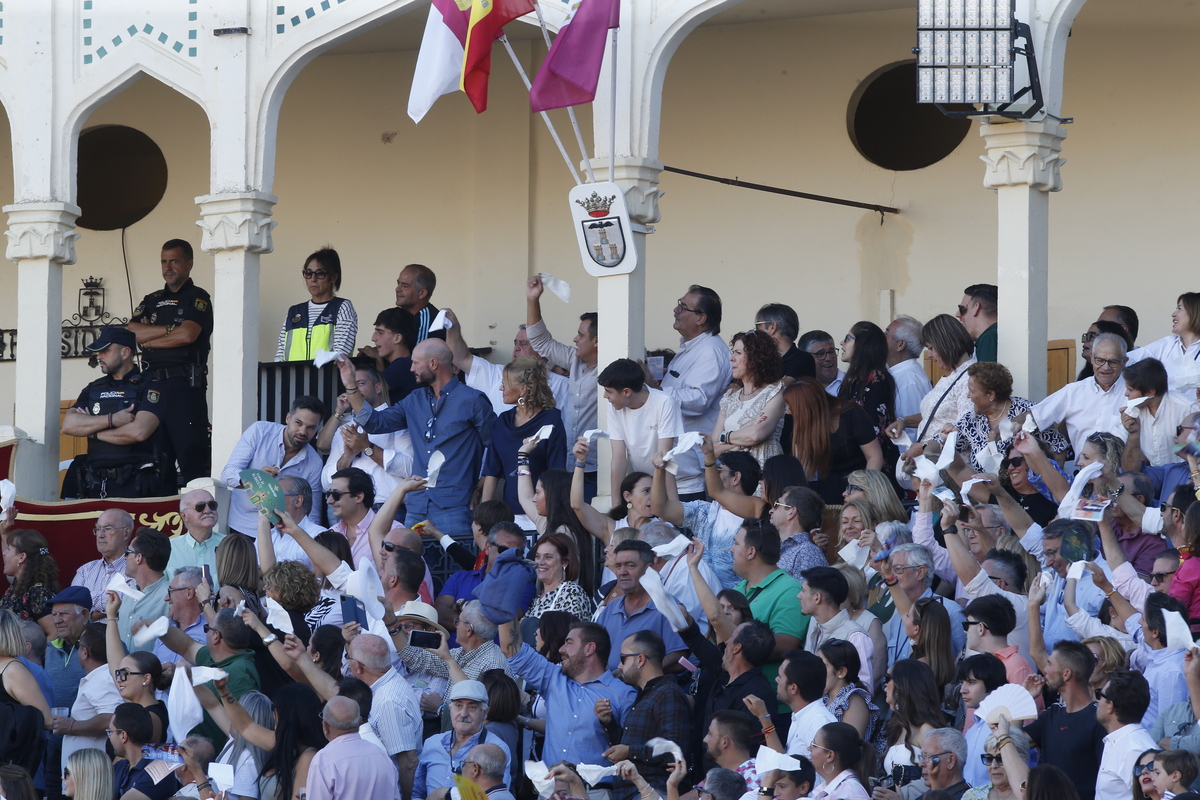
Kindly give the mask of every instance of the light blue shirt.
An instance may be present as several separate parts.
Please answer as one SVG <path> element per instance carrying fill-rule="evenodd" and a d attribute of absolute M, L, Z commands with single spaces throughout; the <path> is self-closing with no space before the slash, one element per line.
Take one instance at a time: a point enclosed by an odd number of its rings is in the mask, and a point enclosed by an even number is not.
<path fill-rule="evenodd" d="M 552 664 L 525 642 L 516 655 L 508 660 L 513 673 L 523 678 L 546 699 L 548 707 L 554 711 L 548 717 L 543 756 L 544 763 L 567 762 L 606 765 L 612 764 L 602 754 L 610 748 L 604 729 L 594 711 L 595 702 L 604 698 L 610 701 L 617 726 L 623 726 L 624 716 L 636 698 L 635 690 L 605 670 L 598 678 L 582 683 L 565 675 L 559 665 Z"/>
<path fill-rule="evenodd" d="M 465 761 L 471 749 L 480 743 L 478 733 L 466 741 L 452 757 L 450 751 L 455 735 L 452 730 L 426 739 L 421 753 L 414 781 L 413 798 L 427 797 L 430 792 L 434 790 L 453 786 L 453 775 L 457 772 L 461 773 Z M 486 744 L 495 744 L 503 750 L 505 757 L 505 775 L 509 774 L 511 762 L 511 754 L 507 746 L 499 737 L 490 734 L 486 739 Z"/>
<path fill-rule="evenodd" d="M 290 475 L 306 479 L 316 495 L 321 491 L 321 471 L 324 463 L 311 444 L 304 446 L 296 456 L 284 465 L 285 447 L 283 442 L 284 424 L 260 420 L 249 426 L 240 438 L 221 473 L 221 481 L 233 489 L 227 522 L 228 528 L 256 538 L 258 511 L 241 488 L 240 471 L 247 469 L 261 469 L 267 466 L 278 467 L 280 476 Z M 314 509 L 307 518 L 317 522 L 319 509 L 314 503 Z"/>
<path fill-rule="evenodd" d="M 1143 674 L 1149 685 L 1150 693 L 1150 703 L 1140 723 L 1148 730 L 1152 728 L 1157 720 L 1161 710 L 1165 710 L 1172 705 L 1190 699 L 1183 668 L 1184 650 L 1174 649 L 1151 650 L 1143 643 Z"/>
<path fill-rule="evenodd" d="M 143 589 L 143 597 L 136 601 L 126 596 L 122 596 L 122 603 L 118 612 L 118 628 L 120 636 L 128 652 L 139 650 L 153 650 L 149 643 L 141 647 L 133 646 L 131 628 L 135 621 L 146 619 L 153 620 L 165 614 L 167 609 L 166 600 L 170 579 L 164 574 L 158 581 Z"/>
<path fill-rule="evenodd" d="M 217 575 L 215 551 L 218 544 L 226 538 L 226 534 L 218 532 L 214 530 L 208 539 L 202 542 L 198 541 L 186 531 L 170 539 L 171 553 L 166 572 L 166 576 L 173 577 L 177 569 L 185 567 L 201 567 L 207 564 L 215 582 Z"/>
<path fill-rule="evenodd" d="M 911 643 L 905 630 L 901 613 L 894 613 L 885 625 L 885 634 L 888 645 L 888 661 L 889 667 L 899 660 L 911 657 Z M 960 605 L 955 600 L 933 595 L 931 588 L 927 588 L 918 599 L 932 597 L 944 607 L 949 614 L 953 654 L 956 660 L 966 644 L 966 633 L 963 629 L 962 623 L 965 618 Z"/>
<path fill-rule="evenodd" d="M 967 747 L 967 756 L 963 771 L 964 780 L 973 787 L 981 787 L 991 783 L 987 768 L 980 757 L 985 751 L 984 746 L 990 732 L 988 724 L 973 711 L 968 710 L 974 718 L 974 724 L 965 735 Z"/>
<path fill-rule="evenodd" d="M 622 596 L 605 606 L 596 621 L 608 631 L 612 646 L 607 667 L 611 671 L 620 665 L 620 646 L 628 636 L 642 630 L 647 630 L 655 633 L 663 640 L 667 653 L 684 652 L 688 649 L 662 613 L 658 611 L 653 602 L 649 600 L 643 608 L 631 614 L 626 614 L 625 603 L 626 597 Z"/>

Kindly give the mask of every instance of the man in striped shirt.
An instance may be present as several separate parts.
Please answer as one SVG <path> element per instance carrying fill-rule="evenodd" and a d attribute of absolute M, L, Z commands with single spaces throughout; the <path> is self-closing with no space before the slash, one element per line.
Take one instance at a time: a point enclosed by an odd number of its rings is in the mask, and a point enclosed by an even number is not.
<path fill-rule="evenodd" d="M 125 579 L 125 551 L 133 537 L 133 519 L 128 513 L 120 509 L 108 509 L 101 514 L 93 528 L 97 549 L 101 557 L 80 566 L 71 582 L 71 586 L 83 586 L 90 592 L 92 600 L 90 608 L 92 619 L 99 619 L 104 616 L 106 599 L 105 590 L 113 575 L 120 575 Z"/>
<path fill-rule="evenodd" d="M 436 274 L 429 268 L 420 264 L 409 264 L 403 268 L 398 277 L 395 293 L 397 306 L 407 311 L 417 319 L 417 336 L 413 346 L 429 337 L 445 339 L 446 335 L 444 329 L 429 333 L 429 326 L 440 310 L 429 302 L 436 286 Z"/>
<path fill-rule="evenodd" d="M 347 648 L 347 657 L 352 675 L 368 684 L 372 691 L 372 707 L 368 721 L 383 744 L 387 753 L 398 766 L 401 794 L 406 800 L 411 797 L 422 739 L 423 725 L 418 699 L 414 691 L 393 666 L 387 645 L 383 638 L 372 634 L 359 634 L 352 639 Z"/>

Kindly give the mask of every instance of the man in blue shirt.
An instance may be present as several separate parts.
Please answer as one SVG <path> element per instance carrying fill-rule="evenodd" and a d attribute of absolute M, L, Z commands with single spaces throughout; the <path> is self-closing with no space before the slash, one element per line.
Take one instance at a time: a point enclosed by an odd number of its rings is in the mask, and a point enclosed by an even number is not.
<path fill-rule="evenodd" d="M 567 762 L 606 765 L 612 763 L 603 757 L 610 746 L 598 714 L 611 715 L 618 727 L 623 727 L 624 716 L 636 698 L 636 691 L 615 677 L 606 669 L 611 649 L 608 633 L 601 625 L 584 621 L 571 628 L 560 651 L 562 658 L 561 665 L 555 665 L 522 642 L 519 626 L 510 621 L 500 626 L 499 640 L 513 674 L 521 677 L 546 699 L 548 707 L 554 709 L 547 722 L 543 761 L 547 763 Z M 609 788 L 607 782 L 595 788 Z"/>
<path fill-rule="evenodd" d="M 406 527 L 428 518 L 441 531 L 453 537 L 464 538 L 471 534 L 470 495 L 480 471 L 485 444 L 490 440 L 495 419 L 490 403 L 483 394 L 462 384 L 454 377 L 455 369 L 449 347 L 440 339 L 425 339 L 413 349 L 411 367 L 419 387 L 401 401 L 377 413 L 364 400 L 357 387 L 354 364 L 339 355 L 339 371 L 351 403 L 354 421 L 368 433 L 385 433 L 406 429 L 410 431 L 414 452 L 414 474 L 428 476 L 431 456 L 438 452 L 445 458 L 435 486 L 407 495 Z"/>
<path fill-rule="evenodd" d="M 507 774 L 511 761 L 511 754 L 502 739 L 489 733 L 484 727 L 489 707 L 487 690 L 483 683 L 473 680 L 464 680 L 454 684 L 449 697 L 452 730 L 429 737 L 424 743 L 416 773 L 413 791 L 413 798 L 427 798 L 434 790 L 453 787 L 453 775 L 463 773 L 465 763 L 471 750 L 478 744 L 491 743 L 503 749 L 505 760 L 503 774 Z"/>
<path fill-rule="evenodd" d="M 626 540 L 617 545 L 615 551 L 615 572 L 622 595 L 607 605 L 596 620 L 607 630 L 611 642 L 622 643 L 630 635 L 639 631 L 653 631 L 663 640 L 667 652 L 662 662 L 665 672 L 677 672 L 682 669 L 678 663 L 680 656 L 686 655 L 687 647 L 660 611 L 655 606 L 639 581 L 656 557 L 649 543 L 638 540 Z M 610 671 L 621 666 L 621 653 L 614 651 L 609 654 L 607 665 Z"/>
<path fill-rule="evenodd" d="M 174 795 L 180 784 L 173 773 L 157 783 L 146 770 L 152 761 L 142 756 L 142 747 L 153 738 L 152 720 L 149 711 L 136 703 L 124 703 L 116 707 L 106 736 L 118 758 L 114 765 L 113 784 L 116 798 L 135 797 L 144 797 L 150 800 L 164 800 Z"/>

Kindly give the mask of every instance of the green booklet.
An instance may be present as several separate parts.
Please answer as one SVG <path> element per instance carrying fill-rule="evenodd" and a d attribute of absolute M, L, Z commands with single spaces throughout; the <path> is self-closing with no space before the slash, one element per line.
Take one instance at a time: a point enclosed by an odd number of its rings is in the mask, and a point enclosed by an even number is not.
<path fill-rule="evenodd" d="M 248 492 L 250 501 L 266 516 L 269 523 L 275 525 L 282 521 L 280 514 L 285 508 L 286 500 L 286 495 L 276 478 L 261 470 L 255 469 L 246 469 L 239 473 L 243 488 Z"/>

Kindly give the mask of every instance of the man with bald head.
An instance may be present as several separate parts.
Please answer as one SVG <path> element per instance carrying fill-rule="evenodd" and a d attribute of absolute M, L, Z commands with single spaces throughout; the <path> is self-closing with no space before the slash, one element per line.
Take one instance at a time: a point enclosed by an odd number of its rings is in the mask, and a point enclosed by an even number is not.
<path fill-rule="evenodd" d="M 366 798 L 399 800 L 400 796 L 396 770 L 391 761 L 372 743 L 362 739 L 358 732 L 361 721 L 358 703 L 348 697 L 333 696 L 325 705 L 321 715 L 322 727 L 329 744 L 317 752 L 310 764 L 306 795 L 313 800 L 356 800 Z"/>
<path fill-rule="evenodd" d="M 435 486 L 409 493 L 405 500 L 407 510 L 406 527 L 428 518 L 442 532 L 456 538 L 466 538 L 471 532 L 470 494 L 480 470 L 485 443 L 490 440 L 495 416 L 485 395 L 457 381 L 451 350 L 444 341 L 426 338 L 412 352 L 412 371 L 418 387 L 401 401 L 381 411 L 371 408 L 356 386 L 355 368 L 349 359 L 339 357 L 339 369 L 351 406 L 354 421 L 368 433 L 384 433 L 408 429 L 414 448 L 414 474 L 428 477 L 431 458 L 436 451 L 445 459 Z"/>
<path fill-rule="evenodd" d="M 213 530 L 218 523 L 217 513 L 218 503 L 208 490 L 199 489 L 185 493 L 180 499 L 180 513 L 184 526 L 184 534 L 171 538 L 171 554 L 166 573 L 172 576 L 179 568 L 208 566 L 215 582 L 216 576 L 216 547 L 227 535 Z"/>
<path fill-rule="evenodd" d="M 92 599 L 90 608 L 92 620 L 103 618 L 105 611 L 105 590 L 113 575 L 120 575 L 125 579 L 125 551 L 133 537 L 134 523 L 131 515 L 120 509 L 113 508 L 103 512 L 95 522 L 93 532 L 100 558 L 83 564 L 76 573 L 70 585 L 87 587 Z"/>

